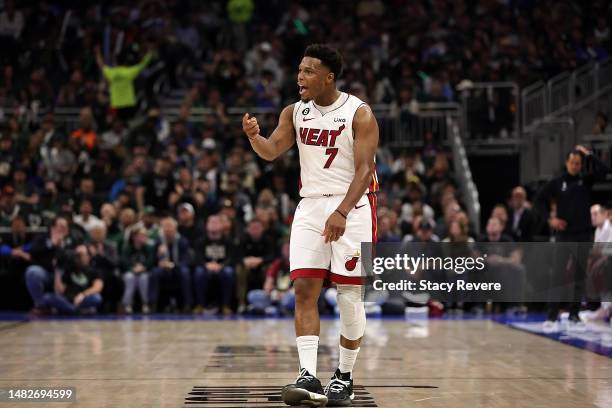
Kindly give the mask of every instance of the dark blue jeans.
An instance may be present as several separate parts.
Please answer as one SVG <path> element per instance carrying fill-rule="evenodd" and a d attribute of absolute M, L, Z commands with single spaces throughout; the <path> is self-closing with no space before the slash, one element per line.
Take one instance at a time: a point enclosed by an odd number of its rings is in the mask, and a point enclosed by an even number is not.
<path fill-rule="evenodd" d="M 99 294 L 87 295 L 80 304 L 76 306 L 64 296 L 56 293 L 47 293 L 43 295 L 43 305 L 52 308 L 56 308 L 60 313 L 67 314 L 73 314 L 80 310 L 91 308 L 93 307 L 98 308 L 102 303 L 102 296 Z"/>
<path fill-rule="evenodd" d="M 49 271 L 38 265 L 31 265 L 26 269 L 25 276 L 25 282 L 28 290 L 32 298 L 35 307 L 40 307 L 44 306 L 43 297 L 45 292 L 45 288 L 51 286 L 53 281 L 53 272 Z"/>
<path fill-rule="evenodd" d="M 152 270 L 149 282 L 149 287 L 150 293 L 149 299 L 152 305 L 156 306 L 159 299 L 160 291 L 160 286 L 162 282 L 171 287 L 178 281 L 181 290 L 183 301 L 183 307 L 189 307 L 193 306 L 193 288 L 190 268 L 187 266 L 180 266 L 170 269 L 156 267 Z"/>
<path fill-rule="evenodd" d="M 232 294 L 234 290 L 234 268 L 230 266 L 226 266 L 220 271 L 216 273 L 208 271 L 205 266 L 198 266 L 195 270 L 194 275 L 195 297 L 197 305 L 206 306 L 206 301 L 205 296 L 207 291 L 211 284 L 216 284 L 216 288 L 218 288 L 220 306 L 230 306 Z"/>

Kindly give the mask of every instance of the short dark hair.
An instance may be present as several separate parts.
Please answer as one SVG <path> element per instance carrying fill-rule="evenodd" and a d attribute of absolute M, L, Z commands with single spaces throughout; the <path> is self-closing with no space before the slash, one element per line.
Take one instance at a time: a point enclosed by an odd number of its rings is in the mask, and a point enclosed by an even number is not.
<path fill-rule="evenodd" d="M 324 65 L 329 68 L 334 75 L 334 79 L 338 79 L 342 73 L 343 65 L 343 60 L 339 51 L 326 44 L 311 44 L 306 49 L 304 53 L 304 57 L 310 57 L 319 59 L 322 63 Z"/>
<path fill-rule="evenodd" d="M 570 151 L 569 151 L 566 156 L 566 161 L 569 160 L 572 155 L 577 155 L 581 157 L 582 160 L 584 158 L 584 154 L 579 150 L 578 149 L 574 149 Z"/>
<path fill-rule="evenodd" d="M 51 227 L 55 227 L 60 220 L 65 220 L 68 224 L 69 222 L 69 221 L 68 217 L 62 214 L 60 214 L 53 218 L 53 219 L 51 223 Z"/>

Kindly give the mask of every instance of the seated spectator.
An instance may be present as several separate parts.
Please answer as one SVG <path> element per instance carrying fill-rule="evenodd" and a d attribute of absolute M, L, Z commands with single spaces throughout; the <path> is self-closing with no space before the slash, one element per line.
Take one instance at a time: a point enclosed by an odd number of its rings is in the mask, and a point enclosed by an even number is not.
<path fill-rule="evenodd" d="M 388 215 L 384 215 L 378 218 L 377 241 L 382 243 L 387 242 L 391 243 L 392 242 L 400 242 L 401 238 L 391 227 L 391 217 Z"/>
<path fill-rule="evenodd" d="M 51 180 L 47 180 L 44 185 L 44 189 L 40 196 L 40 200 L 37 205 L 33 208 L 34 210 L 39 209 L 41 216 L 43 225 L 47 226 L 51 224 L 55 218 L 60 214 L 60 204 L 58 198 L 59 197 L 56 183 Z"/>
<path fill-rule="evenodd" d="M 189 241 L 192 245 L 195 245 L 197 241 L 203 237 L 204 233 L 203 229 L 199 222 L 196 221 L 195 216 L 195 210 L 192 204 L 184 202 L 177 207 L 178 229 L 179 233 Z"/>
<path fill-rule="evenodd" d="M 490 216 L 498 218 L 501 222 L 503 231 L 509 235 L 509 230 L 510 226 L 508 224 L 509 215 L 508 217 L 508 211 L 505 205 L 503 204 L 497 204 L 493 209 Z"/>
<path fill-rule="evenodd" d="M 90 233 L 91 229 L 97 225 L 101 224 L 102 222 L 97 216 L 93 215 L 93 207 L 91 201 L 88 199 L 83 199 L 79 206 L 79 213 L 74 216 L 74 223 L 82 227 L 86 232 Z"/>
<path fill-rule="evenodd" d="M 174 180 L 172 176 L 170 162 L 165 158 L 159 158 L 155 160 L 153 171 L 145 175 L 141 183 L 136 192 L 136 198 L 139 211 L 143 210 L 145 206 L 150 205 L 154 207 L 158 215 L 169 210 L 169 198 L 174 189 Z"/>
<path fill-rule="evenodd" d="M 492 215 L 489 219 L 487 223 L 486 229 L 486 233 L 481 235 L 478 242 L 513 242 L 512 238 L 505 234 L 504 234 L 502 221 L 496 216 Z"/>
<path fill-rule="evenodd" d="M 525 190 L 522 186 L 517 186 L 512 191 L 510 201 L 508 218 L 509 216 L 509 222 L 508 229 L 514 241 L 521 242 L 529 242 L 533 241 L 533 237 L 536 229 L 536 219 L 527 201 L 527 195 Z"/>
<path fill-rule="evenodd" d="M 234 287 L 235 264 L 234 253 L 235 249 L 231 241 L 223 236 L 223 226 L 220 216 L 212 215 L 207 219 L 206 230 L 206 236 L 199 238 L 195 246 L 196 261 L 195 263 L 194 284 L 196 300 L 196 307 L 195 312 L 200 312 L 210 304 L 206 298 L 207 293 L 211 293 L 211 285 L 214 289 L 213 292 L 218 294 L 217 303 L 218 307 L 211 308 L 211 312 L 221 311 L 225 315 L 232 314 L 231 304 Z"/>
<path fill-rule="evenodd" d="M 469 236 L 469 229 L 467 223 L 458 220 L 454 220 L 450 222 L 448 229 L 448 236 L 443 239 L 442 242 L 470 243 L 476 242 L 473 237 Z"/>
<path fill-rule="evenodd" d="M 43 314 L 46 312 L 43 297 L 45 293 L 49 291 L 54 281 L 54 276 L 62 274 L 60 270 L 65 260 L 65 241 L 68 236 L 69 230 L 68 221 L 63 217 L 57 217 L 51 225 L 48 235 L 42 236 L 35 240 L 30 251 L 30 255 L 34 261 L 32 265 L 27 268 L 25 275 L 26 285 L 33 301 L 34 306 L 33 313 L 38 314 Z"/>
<path fill-rule="evenodd" d="M 281 256 L 273 261 L 267 269 L 266 274 L 266 279 L 262 289 L 254 289 L 248 292 L 248 300 L 249 304 L 248 311 L 254 313 L 276 314 L 280 311 L 283 314 L 289 314 L 295 309 L 295 295 L 292 286 L 290 276 L 289 253 L 289 241 L 282 244 Z"/>
<path fill-rule="evenodd" d="M 146 314 L 150 313 L 149 296 L 149 274 L 153 266 L 153 257 L 152 249 L 149 245 L 147 232 L 144 227 L 138 227 L 132 230 L 129 241 L 124 247 L 121 256 L 121 269 L 123 272 L 123 279 L 125 286 L 122 302 L 123 311 L 128 314 L 133 313 L 133 301 L 136 288 L 138 288 L 142 305 L 142 313 Z"/>
<path fill-rule="evenodd" d="M 254 219 L 247 224 L 246 234 L 240 242 L 240 257 L 241 261 L 238 263 L 236 272 L 237 276 L 238 313 L 244 313 L 246 310 L 247 293 L 249 289 L 254 289 L 263 287 L 265 276 L 265 270 L 266 264 L 272 260 L 274 255 L 274 245 L 265 234 L 265 230 L 261 221 Z"/>
<path fill-rule="evenodd" d="M 111 128 L 102 134 L 100 138 L 100 148 L 104 150 L 108 150 L 121 149 L 121 146 L 125 143 L 127 139 L 128 131 L 125 127 L 124 122 L 119 118 L 114 118 Z"/>
<path fill-rule="evenodd" d="M 14 188 L 9 185 L 5 185 L 0 194 L 0 226 L 10 226 L 12 222 L 16 217 L 25 215 L 25 211 L 22 205 L 18 204 L 16 198 Z"/>
<path fill-rule="evenodd" d="M 90 151 L 96 147 L 97 139 L 93 114 L 91 108 L 86 107 L 81 109 L 79 116 L 79 128 L 72 132 L 71 137 L 72 139 L 77 141 L 78 145 Z"/>
<path fill-rule="evenodd" d="M 91 266 L 95 268 L 104 282 L 104 290 L 102 294 L 104 301 L 104 312 L 115 312 L 117 304 L 122 294 L 122 283 L 119 274 L 119 257 L 115 245 L 107 240 L 107 231 L 104 222 L 99 222 L 92 227 L 90 231 L 88 248 L 91 259 Z"/>
<path fill-rule="evenodd" d="M 66 268 L 62 274 L 56 272 L 54 282 L 54 292 L 44 293 L 42 302 L 44 306 L 55 309 L 62 314 L 73 314 L 77 312 L 95 312 L 102 303 L 102 298 L 101 293 L 104 286 L 103 282 L 97 270 L 91 266 L 91 257 L 87 248 L 85 245 L 79 245 L 75 250 L 77 259 L 66 263 Z"/>
<path fill-rule="evenodd" d="M 191 262 L 191 253 L 188 241 L 178 233 L 176 220 L 171 217 L 166 217 L 161 220 L 161 233 L 159 239 L 155 245 L 155 260 L 150 281 L 150 300 L 153 310 L 157 310 L 160 291 L 162 281 L 165 282 L 164 287 L 168 287 L 179 286 L 182 294 L 182 308 L 183 312 L 190 312 L 193 304 L 192 283 L 190 266 Z M 173 310 L 174 306 L 172 303 L 166 309 Z"/>
<path fill-rule="evenodd" d="M 21 167 L 17 167 L 14 171 L 13 176 L 13 187 L 16 193 L 15 198 L 17 203 L 25 205 L 34 205 L 38 203 L 39 197 L 34 183 L 28 182 L 27 178 L 27 174 L 25 169 Z"/>
<path fill-rule="evenodd" d="M 404 238 L 403 242 L 439 242 L 440 240 L 438 236 L 434 234 L 433 230 L 434 228 L 433 222 L 425 217 L 420 216 L 415 219 L 415 224 L 413 228 L 415 232 L 413 235 L 408 235 Z"/>
<path fill-rule="evenodd" d="M 485 273 L 482 277 L 483 280 L 494 279 L 500 282 L 505 289 L 502 300 L 513 302 L 502 305 L 507 311 L 524 312 L 523 302 L 523 298 L 526 288 L 526 271 L 522 263 L 522 250 L 514 244 L 512 238 L 503 233 L 503 228 L 501 220 L 497 217 L 492 215 L 487 222 L 486 233 L 480 237 L 479 241 L 486 244 L 481 246 L 482 252 L 486 254 L 486 266 Z M 503 308 L 499 304 L 496 308 Z"/>

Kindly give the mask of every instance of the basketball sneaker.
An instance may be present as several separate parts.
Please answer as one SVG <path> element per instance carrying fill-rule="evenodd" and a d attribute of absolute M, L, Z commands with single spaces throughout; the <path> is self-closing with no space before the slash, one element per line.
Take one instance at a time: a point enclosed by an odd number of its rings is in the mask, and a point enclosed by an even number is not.
<path fill-rule="evenodd" d="M 302 368 L 296 380 L 295 384 L 290 384 L 284 387 L 283 387 L 281 395 L 284 403 L 291 406 L 303 405 L 313 407 L 325 406 L 329 399 L 325 396 L 323 388 L 320 381 L 314 376 L 309 373 L 306 369 Z"/>
<path fill-rule="evenodd" d="M 350 406 L 355 396 L 353 390 L 353 381 L 350 373 L 341 373 L 339 369 L 337 369 L 329 383 L 325 388 L 325 394 L 328 400 L 327 406 Z"/>

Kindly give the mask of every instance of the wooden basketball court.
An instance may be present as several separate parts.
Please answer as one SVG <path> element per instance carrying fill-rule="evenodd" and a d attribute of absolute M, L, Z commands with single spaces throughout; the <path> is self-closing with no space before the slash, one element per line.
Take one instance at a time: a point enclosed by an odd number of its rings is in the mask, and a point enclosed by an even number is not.
<path fill-rule="evenodd" d="M 20 403 L 0 402 L 0 407 L 49 406 L 134 408 L 177 407 L 271 407 L 285 406 L 280 400 L 280 386 L 294 381 L 298 363 L 292 319 L 255 320 L 58 320 L 0 324 L 0 388 L 21 387 L 75 387 L 77 399 L 75 403 Z M 454 407 L 458 408 L 547 407 L 612 407 L 612 359 L 486 320 L 438 320 L 418 322 L 369 319 L 365 340 L 355 370 L 356 407 Z M 338 323 L 334 320 L 323 320 L 318 369 L 324 386 L 337 364 Z"/>

